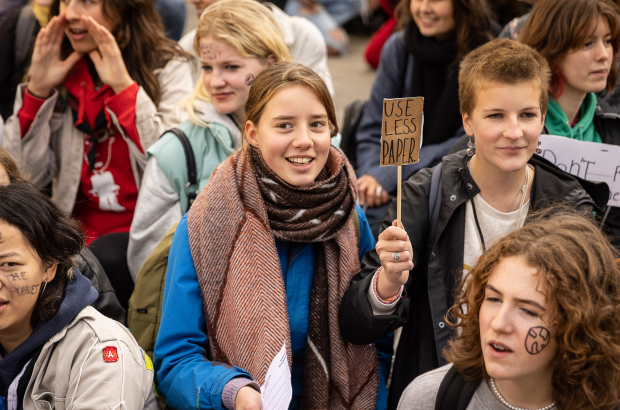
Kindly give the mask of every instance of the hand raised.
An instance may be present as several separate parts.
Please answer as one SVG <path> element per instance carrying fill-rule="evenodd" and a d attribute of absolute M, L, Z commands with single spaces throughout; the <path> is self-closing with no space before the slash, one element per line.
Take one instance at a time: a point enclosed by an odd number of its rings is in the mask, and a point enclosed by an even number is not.
<path fill-rule="evenodd" d="M 260 393 L 253 388 L 249 386 L 245 386 L 238 391 L 237 396 L 235 400 L 235 406 L 236 410 L 262 410 L 262 398 Z"/>
<path fill-rule="evenodd" d="M 97 49 L 88 53 L 102 82 L 112 88 L 115 93 L 119 93 L 127 87 L 131 85 L 133 81 L 129 75 L 119 47 L 113 35 L 104 27 L 88 16 L 81 15 L 80 19 L 97 45 Z"/>
<path fill-rule="evenodd" d="M 380 234 L 376 246 L 376 250 L 382 264 L 383 269 L 378 279 L 377 286 L 377 292 L 382 299 L 388 299 L 396 295 L 401 286 L 407 282 L 409 275 L 409 270 L 413 269 L 412 254 L 412 246 L 408 236 L 402 225 L 398 226 L 395 219 L 391 225 Z M 395 252 L 399 252 L 399 261 L 395 261 L 393 256 Z"/>
<path fill-rule="evenodd" d="M 63 61 L 60 58 L 61 46 L 64 36 L 64 29 L 66 25 L 66 20 L 64 15 L 60 15 L 52 18 L 46 27 L 41 29 L 38 34 L 35 43 L 31 64 L 28 72 L 30 79 L 28 86 L 29 91 L 34 94 L 41 97 L 48 97 L 54 87 L 60 84 L 74 65 L 82 57 L 82 53 L 74 52 Z"/>

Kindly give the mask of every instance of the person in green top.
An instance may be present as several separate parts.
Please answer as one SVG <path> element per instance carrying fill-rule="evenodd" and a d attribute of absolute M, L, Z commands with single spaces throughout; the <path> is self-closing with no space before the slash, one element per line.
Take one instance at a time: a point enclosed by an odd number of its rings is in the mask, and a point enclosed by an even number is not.
<path fill-rule="evenodd" d="M 620 115 L 599 95 L 613 91 L 618 78 L 618 64 L 617 59 L 620 43 L 619 8 L 612 0 L 540 0 L 534 7 L 519 39 L 522 42 L 534 48 L 546 57 L 552 69 L 552 77 L 549 91 L 550 95 L 547 114 L 543 133 L 571 138 L 583 141 L 620 145 Z M 613 244 L 620 250 L 620 208 L 612 208 L 605 220 Z"/>

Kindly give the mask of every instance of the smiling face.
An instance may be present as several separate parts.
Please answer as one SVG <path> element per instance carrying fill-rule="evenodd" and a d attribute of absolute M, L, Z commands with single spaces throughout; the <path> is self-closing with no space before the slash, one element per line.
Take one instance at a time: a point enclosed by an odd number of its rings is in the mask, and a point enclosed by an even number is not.
<path fill-rule="evenodd" d="M 29 245 L 19 230 L 0 219 L 0 342 L 4 346 L 18 344 L 24 341 L 32 331 L 30 320 L 43 284 L 52 280 L 55 276 L 57 264 L 46 268 L 34 249 Z"/>
<path fill-rule="evenodd" d="M 470 136 L 475 136 L 476 150 L 475 158 L 477 163 L 483 165 L 485 169 L 509 173 L 522 170 L 533 154 L 537 146 L 538 138 L 544 126 L 544 116 L 541 112 L 540 103 L 540 88 L 533 83 L 506 84 L 488 83 L 485 88 L 478 91 L 476 95 L 476 104 L 471 114 L 463 113 L 463 122 L 466 133 Z"/>
<path fill-rule="evenodd" d="M 502 258 L 489 278 L 485 291 L 484 300 L 480 308 L 479 318 L 481 342 L 485 365 L 488 374 L 498 380 L 525 381 L 540 380 L 543 385 L 550 384 L 552 375 L 552 367 L 551 362 L 557 350 L 553 329 L 546 323 L 546 311 L 547 307 L 544 290 L 539 283 L 538 270 L 528 265 L 522 255 Z"/>
<path fill-rule="evenodd" d="M 203 71 L 203 83 L 212 103 L 218 112 L 224 114 L 232 114 L 238 122 L 242 122 L 245 116 L 244 105 L 248 97 L 250 87 L 254 79 L 268 64 L 268 58 L 246 57 L 242 56 L 238 50 L 225 41 L 208 37 L 200 39 L 200 59 Z"/>
<path fill-rule="evenodd" d="M 286 87 L 275 93 L 266 105 L 258 124 L 254 124 L 249 120 L 246 124 L 246 136 L 250 144 L 260 150 L 266 164 L 282 179 L 293 186 L 303 186 L 312 183 L 323 169 L 327 160 L 331 142 L 330 125 L 327 112 L 322 102 L 313 90 L 308 87 L 296 85 Z"/>
<path fill-rule="evenodd" d="M 423 36 L 430 37 L 444 37 L 455 28 L 454 12 L 454 8 L 452 0 L 410 0 L 410 10 L 414 21 Z"/>
<path fill-rule="evenodd" d="M 570 52 L 557 63 L 557 66 L 561 72 L 564 80 L 564 86 L 565 90 L 583 94 L 593 92 L 598 92 L 604 90 L 607 84 L 607 80 L 613 59 L 613 50 L 609 25 L 605 19 L 600 17 L 593 33 L 589 39 L 578 49 Z"/>
<path fill-rule="evenodd" d="M 98 23 L 110 31 L 114 29 L 113 24 L 104 15 L 102 9 L 102 2 L 106 0 L 61 0 L 60 5 L 60 13 L 65 15 L 67 21 L 65 29 L 65 34 L 69 39 L 73 50 L 83 53 L 87 53 L 98 48 L 91 35 L 86 29 L 80 16 L 87 16 L 91 17 Z"/>

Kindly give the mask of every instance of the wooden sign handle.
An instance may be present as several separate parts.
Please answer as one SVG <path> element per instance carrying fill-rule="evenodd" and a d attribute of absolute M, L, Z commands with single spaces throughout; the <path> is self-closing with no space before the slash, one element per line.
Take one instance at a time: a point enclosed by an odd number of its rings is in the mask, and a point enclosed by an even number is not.
<path fill-rule="evenodd" d="M 397 167 L 398 171 L 397 180 L 397 217 L 398 227 L 400 227 L 401 221 L 401 195 L 402 169 L 402 165 L 398 165 Z"/>

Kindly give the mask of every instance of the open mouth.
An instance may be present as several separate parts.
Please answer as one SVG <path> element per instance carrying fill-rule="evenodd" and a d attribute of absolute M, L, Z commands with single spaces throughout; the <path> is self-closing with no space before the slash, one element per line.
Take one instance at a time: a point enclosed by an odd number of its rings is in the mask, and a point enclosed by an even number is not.
<path fill-rule="evenodd" d="M 0 311 L 1 313 L 8 304 L 8 302 L 0 301 Z"/>
<path fill-rule="evenodd" d="M 512 352 L 512 350 L 511 350 L 505 346 L 495 343 L 490 343 L 491 346 L 495 351 L 500 352 Z"/>
<path fill-rule="evenodd" d="M 288 161 L 296 165 L 305 165 L 310 163 L 315 159 L 313 158 L 307 158 L 309 157 L 302 158 L 290 157 L 292 158 L 287 158 L 287 162 Z"/>

